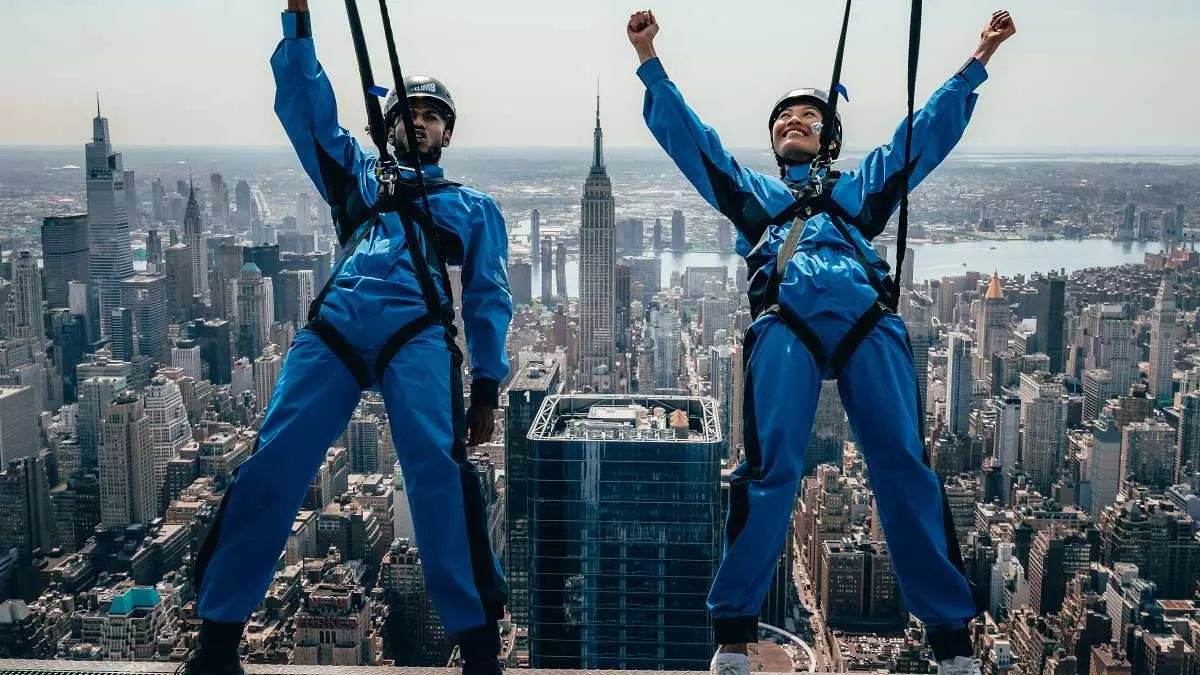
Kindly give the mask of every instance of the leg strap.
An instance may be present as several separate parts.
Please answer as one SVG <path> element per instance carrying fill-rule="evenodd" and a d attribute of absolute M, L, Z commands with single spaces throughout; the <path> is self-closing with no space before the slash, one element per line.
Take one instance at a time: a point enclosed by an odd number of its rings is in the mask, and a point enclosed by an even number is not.
<path fill-rule="evenodd" d="M 776 314 L 793 333 L 806 347 L 810 351 L 819 372 L 824 372 L 827 362 L 827 357 L 823 346 L 819 338 L 806 322 L 788 307 L 781 303 L 768 308 L 766 312 Z"/>
<path fill-rule="evenodd" d="M 405 345 L 425 330 L 439 323 L 439 317 L 431 313 L 427 313 L 422 316 L 404 325 L 392 335 L 380 350 L 375 365 L 375 375 L 376 381 L 381 382 L 391 362 Z"/>
<path fill-rule="evenodd" d="M 365 390 L 370 388 L 373 383 L 371 372 L 366 363 L 345 337 L 329 321 L 318 315 L 305 326 L 318 336 L 321 340 L 352 374 L 361 389 Z"/>
<path fill-rule="evenodd" d="M 830 363 L 834 378 L 838 378 L 846 364 L 858 347 L 871 332 L 883 317 L 892 311 L 879 300 L 859 318 L 836 346 Z"/>

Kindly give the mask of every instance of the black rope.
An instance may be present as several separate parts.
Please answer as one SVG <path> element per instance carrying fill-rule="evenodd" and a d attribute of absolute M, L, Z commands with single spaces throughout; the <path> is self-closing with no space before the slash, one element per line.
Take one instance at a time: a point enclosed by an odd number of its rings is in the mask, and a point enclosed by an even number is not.
<path fill-rule="evenodd" d="M 411 109 L 397 55 L 394 36 L 385 0 L 379 0 L 392 73 L 394 77 L 397 96 L 406 128 L 408 146 L 416 160 L 413 164 L 424 213 L 418 215 L 398 213 L 413 262 L 419 285 L 428 311 L 442 316 L 441 302 L 431 274 L 424 244 L 413 228 L 411 221 L 415 219 L 426 237 L 436 244 L 432 214 L 428 198 L 428 190 L 420 162 Z M 356 0 L 345 0 L 367 113 L 370 136 L 378 152 L 377 178 L 380 184 L 380 192 L 376 205 L 376 210 L 385 203 L 395 207 L 396 187 L 400 180 L 399 169 L 393 155 L 388 148 L 389 130 L 381 108 Z M 441 258 L 433 248 L 432 255 L 445 281 L 447 296 L 450 296 L 449 275 Z"/>
<path fill-rule="evenodd" d="M 814 170 L 819 164 L 827 166 L 833 163 L 829 153 L 837 123 L 838 88 L 839 88 L 851 7 L 851 0 L 846 0 L 843 20 L 838 43 L 831 82 L 828 92 L 828 109 L 826 113 L 827 117 L 823 123 L 820 136 L 820 149 L 814 164 Z"/>
<path fill-rule="evenodd" d="M 907 245 L 909 196 L 909 185 L 911 177 L 911 150 L 914 120 L 914 96 L 920 43 L 922 0 L 912 0 L 909 32 L 907 86 L 907 108 L 906 137 L 903 170 L 904 183 L 901 194 L 897 235 L 897 247 L 895 273 L 896 291 L 899 295 L 902 281 L 902 269 Z"/>
<path fill-rule="evenodd" d="M 370 136 L 379 153 L 379 160 L 383 162 L 391 161 L 391 156 L 387 148 L 387 138 L 388 134 L 378 96 L 374 93 L 375 85 L 361 21 L 356 0 L 345 0 L 350 29 L 364 95 Z"/>
<path fill-rule="evenodd" d="M 379 0 L 380 9 L 390 64 L 401 114 L 404 123 L 409 154 L 413 159 L 412 163 L 425 217 L 423 221 L 418 217 L 418 223 L 431 244 L 432 254 L 442 276 L 447 297 L 451 297 L 450 281 L 448 271 L 441 256 L 437 254 L 433 219 L 421 163 L 412 111 L 399 60 L 392 26 L 386 0 Z M 411 242 L 410 248 L 417 264 L 418 279 L 429 312 L 440 312 L 440 301 L 428 270 L 425 254 L 425 247 L 412 230 L 409 218 L 402 214 L 398 214 L 404 226 L 406 238 Z"/>

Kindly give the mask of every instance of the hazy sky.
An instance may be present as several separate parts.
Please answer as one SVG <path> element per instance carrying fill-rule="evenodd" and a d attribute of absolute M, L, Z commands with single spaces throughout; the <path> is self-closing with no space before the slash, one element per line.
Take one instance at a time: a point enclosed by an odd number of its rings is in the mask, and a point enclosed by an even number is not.
<path fill-rule="evenodd" d="M 96 89 L 118 145 L 279 145 L 287 142 L 272 111 L 274 85 L 268 60 L 280 35 L 279 14 L 285 0 L 7 0 L 0 19 L 0 144 L 82 144 L 88 139 Z M 1200 2 L 1193 0 L 1010 0 L 1008 5 L 1019 31 L 995 57 L 964 145 L 979 148 L 1200 148 Z M 641 119 L 642 87 L 633 72 L 637 63 L 623 30 L 629 12 L 643 6 L 608 0 L 432 0 L 391 2 L 405 72 L 437 75 L 451 87 L 461 110 L 455 142 L 463 146 L 585 146 L 590 143 L 596 82 L 600 81 L 606 142 L 612 146 L 648 146 L 654 144 Z M 802 0 L 659 0 L 652 5 L 662 27 L 657 46 L 666 68 L 695 109 L 734 147 L 757 146 L 766 143 L 765 116 L 779 93 L 796 86 L 828 86 L 842 2 Z M 884 141 L 903 113 L 907 1 L 857 0 L 854 4 L 843 78 L 853 101 L 843 107 L 849 147 Z M 924 97 L 959 66 L 975 47 L 980 29 L 1000 0 L 939 0 L 927 2 L 918 96 Z M 343 125 L 359 133 L 365 119 L 342 0 L 311 0 L 317 51 L 335 84 Z M 360 0 L 379 80 L 391 86 L 375 0 Z"/>

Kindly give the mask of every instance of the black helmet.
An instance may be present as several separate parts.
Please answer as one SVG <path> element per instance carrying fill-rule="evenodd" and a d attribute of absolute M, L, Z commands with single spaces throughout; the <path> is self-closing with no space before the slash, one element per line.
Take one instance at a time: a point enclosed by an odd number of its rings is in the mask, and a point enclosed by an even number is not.
<path fill-rule="evenodd" d="M 773 108 L 769 118 L 768 127 L 769 132 L 773 127 L 774 123 L 782 112 L 787 108 L 798 103 L 809 103 L 820 109 L 823 115 L 828 116 L 829 108 L 829 96 L 826 91 L 813 88 L 803 88 L 789 91 L 780 98 Z M 831 147 L 830 156 L 831 161 L 837 159 L 842 145 L 842 126 L 840 112 L 835 112 L 834 128 L 831 143 L 837 143 Z"/>
<path fill-rule="evenodd" d="M 419 99 L 432 100 L 441 108 L 446 119 L 446 129 L 452 131 L 456 117 L 456 110 L 454 101 L 449 91 L 441 81 L 431 77 L 417 75 L 404 77 L 404 84 L 407 95 L 411 102 Z M 388 128 L 394 126 L 396 118 L 400 113 L 398 92 L 393 90 L 386 101 L 384 114 Z"/>

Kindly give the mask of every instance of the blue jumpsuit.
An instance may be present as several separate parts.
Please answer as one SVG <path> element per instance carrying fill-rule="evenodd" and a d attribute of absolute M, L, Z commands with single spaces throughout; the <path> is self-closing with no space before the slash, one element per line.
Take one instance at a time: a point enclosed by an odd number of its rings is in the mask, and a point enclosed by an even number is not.
<path fill-rule="evenodd" d="M 466 453 L 460 355 L 449 347 L 446 329 L 438 323 L 420 333 L 397 354 L 376 385 L 384 397 L 406 486 L 428 590 L 448 633 L 460 634 L 502 617 L 506 595 L 502 573 L 490 547 L 479 481 Z M 329 448 L 343 432 L 360 398 L 360 385 L 312 329 L 300 330 L 289 352 L 260 430 L 255 453 L 240 466 L 197 563 L 199 617 L 230 624 L 245 621 L 267 591 L 299 507 Z M 275 109 L 306 171 L 330 206 L 360 196 L 369 206 L 376 201 L 375 162 L 338 123 L 333 90 L 315 55 L 307 14 L 284 13 L 284 36 L 271 59 L 277 86 Z M 504 342 L 513 311 L 506 276 L 507 240 L 503 218 L 491 197 L 468 187 L 447 187 L 429 195 L 433 219 L 455 243 L 463 270 L 462 306 L 472 365 L 472 399 L 496 404 L 498 385 L 509 371 Z M 353 250 L 335 279 L 319 311 L 369 364 L 394 331 L 427 313 L 400 222 L 395 213 L 383 213 Z M 442 178 L 440 167 L 426 166 L 426 177 Z M 431 269 L 441 293 L 441 274 Z"/>
<path fill-rule="evenodd" d="M 775 273 L 775 259 L 792 223 L 767 224 L 795 200 L 790 188 L 801 188 L 808 179 L 808 165 L 790 166 L 784 179 L 759 174 L 739 166 L 711 129 L 689 108 L 657 58 L 644 63 L 637 72 L 646 87 L 644 117 L 654 136 L 702 196 L 738 229 L 737 251 L 748 261 L 751 306 L 756 318 L 746 336 L 744 458 L 733 477 L 723 559 L 708 598 L 718 642 L 724 645 L 757 640 L 757 618 L 788 530 L 822 379 L 834 374 L 818 370 L 812 354 L 775 313 L 763 313 L 768 279 Z M 907 608 L 934 633 L 941 630 L 958 634 L 977 612 L 970 585 L 951 558 L 960 559 L 946 526 L 939 481 L 925 463 L 915 370 L 902 319 L 889 312 L 872 330 L 847 362 L 839 377 L 839 392 L 871 474 L 881 520 Z M 891 142 L 867 153 L 856 170 L 839 176 L 831 198 L 860 224 L 845 226 L 855 241 L 847 242 L 824 212 L 807 220 L 794 256 L 785 264 L 778 299 L 814 331 L 828 354 L 879 296 L 866 275 L 884 276 L 889 269 L 866 242 L 881 232 L 900 201 L 906 125 L 901 124 Z M 977 97 L 972 91 L 987 78 L 983 65 L 973 59 L 935 93 L 914 119 L 911 191 L 951 152 L 964 131 Z"/>

